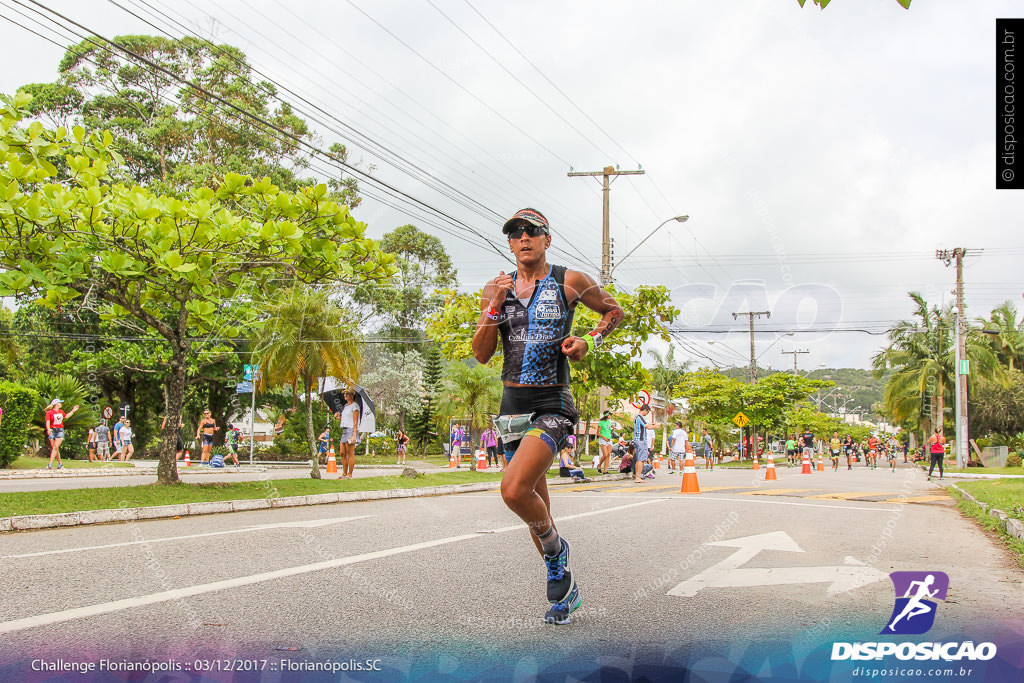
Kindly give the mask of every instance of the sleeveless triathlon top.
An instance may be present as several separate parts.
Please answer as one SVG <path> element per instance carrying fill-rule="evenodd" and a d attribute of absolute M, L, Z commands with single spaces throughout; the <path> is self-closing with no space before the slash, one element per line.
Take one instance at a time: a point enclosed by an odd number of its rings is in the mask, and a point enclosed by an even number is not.
<path fill-rule="evenodd" d="M 524 305 L 516 296 L 514 288 L 507 292 L 498 317 L 499 332 L 502 340 L 503 360 L 502 380 L 518 384 L 543 386 L 569 383 L 569 360 L 560 350 L 561 344 L 571 333 L 576 302 L 569 303 L 564 292 L 565 267 L 551 265 L 546 277 L 537 282 L 528 304 Z M 512 272 L 513 281 L 518 273 Z"/>

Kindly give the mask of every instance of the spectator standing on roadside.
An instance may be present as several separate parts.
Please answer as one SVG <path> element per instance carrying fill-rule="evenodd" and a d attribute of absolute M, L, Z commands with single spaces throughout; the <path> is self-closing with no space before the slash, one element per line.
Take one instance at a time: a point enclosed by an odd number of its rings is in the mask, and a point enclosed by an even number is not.
<path fill-rule="evenodd" d="M 99 424 L 93 430 L 95 434 L 97 459 L 101 461 L 105 461 L 110 459 L 110 430 L 106 425 L 106 419 L 101 419 Z"/>
<path fill-rule="evenodd" d="M 481 448 L 485 449 L 487 456 L 487 465 L 491 466 L 493 457 L 493 463 L 496 468 L 499 464 L 497 446 L 497 433 L 493 427 L 490 427 L 481 434 L 480 443 Z"/>
<path fill-rule="evenodd" d="M 703 452 L 705 460 L 706 469 L 713 470 L 714 456 L 713 440 L 706 427 L 702 430 L 701 443 L 703 447 Z M 708 463 L 712 463 L 709 468 Z"/>
<path fill-rule="evenodd" d="M 946 440 L 941 431 L 941 427 L 936 427 L 933 435 L 928 440 L 930 456 L 930 464 L 928 474 L 928 480 L 930 480 L 935 466 L 938 465 L 941 480 L 944 476 L 943 463 L 945 455 L 945 450 Z"/>
<path fill-rule="evenodd" d="M 134 453 L 133 438 L 133 431 L 131 427 L 131 421 L 126 418 L 118 434 L 121 441 L 120 460 L 125 462 L 129 460 Z"/>
<path fill-rule="evenodd" d="M 345 404 L 339 416 L 340 424 L 342 429 L 341 442 L 341 455 L 343 470 L 340 479 L 353 479 L 355 455 L 355 448 L 359 441 L 358 426 L 361 415 L 359 405 L 355 403 L 355 393 L 351 390 L 344 391 Z"/>
<path fill-rule="evenodd" d="M 60 457 L 59 448 L 64 439 L 65 429 L 65 420 L 77 412 L 79 405 L 74 406 L 70 413 L 65 413 L 62 409 L 62 400 L 54 398 L 51 402 L 44 416 L 44 420 L 47 436 L 50 440 L 51 446 L 50 460 L 47 469 L 51 469 L 55 458 L 58 463 L 58 469 L 63 469 L 63 464 Z"/>
<path fill-rule="evenodd" d="M 456 467 L 461 467 L 461 448 L 465 435 L 465 433 L 460 424 L 455 424 L 452 431 L 451 442 L 451 454 L 456 460 Z"/>
<path fill-rule="evenodd" d="M 600 456 L 596 468 L 599 474 L 607 474 L 612 450 L 612 437 L 610 411 L 605 411 L 600 419 L 598 423 L 598 441 Z"/>
<path fill-rule="evenodd" d="M 123 427 L 125 416 L 119 416 L 112 429 L 113 433 L 113 450 L 112 459 L 121 459 L 121 455 L 122 445 L 120 437 L 120 431 Z"/>
<path fill-rule="evenodd" d="M 97 446 L 95 429 L 90 427 L 87 438 L 87 445 L 89 460 L 94 462 L 96 459 L 96 454 Z"/>
<path fill-rule="evenodd" d="M 397 464 L 402 464 L 403 466 L 406 462 L 406 455 L 407 445 L 409 438 L 404 431 L 405 430 L 400 429 L 396 437 L 396 446 L 398 458 Z"/>
<path fill-rule="evenodd" d="M 233 460 L 236 468 L 240 467 L 238 456 L 238 449 L 240 438 L 240 430 L 232 425 L 230 423 L 227 427 L 226 441 L 228 448 L 228 454 Z"/>
<path fill-rule="evenodd" d="M 648 460 L 649 456 L 647 432 L 658 427 L 658 422 L 647 422 L 647 416 L 650 410 L 649 405 L 643 404 L 634 420 L 634 431 L 633 442 L 635 446 L 636 458 L 635 462 L 634 483 L 640 483 L 643 475 L 643 464 Z"/>
<path fill-rule="evenodd" d="M 681 423 L 677 422 L 670 436 L 669 451 L 669 462 L 668 473 L 674 473 L 679 462 L 678 469 L 681 470 L 684 464 L 686 449 L 686 443 L 688 440 L 688 434 L 683 428 Z"/>

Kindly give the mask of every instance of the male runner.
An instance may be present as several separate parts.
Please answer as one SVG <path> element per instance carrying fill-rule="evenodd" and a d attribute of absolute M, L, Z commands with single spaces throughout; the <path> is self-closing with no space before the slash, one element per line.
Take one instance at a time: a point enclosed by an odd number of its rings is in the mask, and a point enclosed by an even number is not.
<path fill-rule="evenodd" d="M 547 263 L 546 252 L 552 240 L 547 219 L 536 209 L 522 209 L 502 226 L 518 266 L 510 275 L 502 272 L 484 286 L 479 320 L 472 342 L 475 359 L 484 364 L 495 354 L 499 334 L 502 340 L 504 389 L 498 421 L 508 464 L 501 486 L 502 497 L 508 507 L 527 523 L 531 536 L 547 567 L 547 597 L 551 605 L 544 618 L 548 624 L 569 624 L 571 612 L 581 605 L 581 597 L 569 565 L 570 547 L 558 534 L 551 516 L 546 474 L 553 459 L 579 419 L 569 387 L 569 360 L 578 361 L 597 348 L 622 320 L 623 312 L 614 299 L 585 274 Z M 596 329 L 583 337 L 571 336 L 575 307 L 580 303 L 603 316 Z"/>
<path fill-rule="evenodd" d="M 794 438 L 791 437 L 787 439 L 785 444 L 787 459 L 790 465 L 793 466 L 796 464 L 796 451 L 797 443 Z"/>
<path fill-rule="evenodd" d="M 868 440 L 868 455 L 867 459 L 870 463 L 871 469 L 877 469 L 877 461 L 879 445 L 879 440 L 873 433 Z"/>
<path fill-rule="evenodd" d="M 830 453 L 830 457 L 833 471 L 838 471 L 839 457 L 842 446 L 842 442 L 837 431 L 834 431 L 829 443 Z"/>
<path fill-rule="evenodd" d="M 854 448 L 854 442 L 850 433 L 847 433 L 843 442 L 843 446 L 846 457 L 846 462 L 848 470 L 852 470 L 852 464 Z"/>
<path fill-rule="evenodd" d="M 197 426 L 196 439 L 201 441 L 202 446 L 201 455 L 201 464 L 208 464 L 214 441 L 214 433 L 220 429 L 217 425 L 216 421 L 212 418 L 210 409 L 206 409 L 203 414 L 203 418 L 199 422 Z"/>

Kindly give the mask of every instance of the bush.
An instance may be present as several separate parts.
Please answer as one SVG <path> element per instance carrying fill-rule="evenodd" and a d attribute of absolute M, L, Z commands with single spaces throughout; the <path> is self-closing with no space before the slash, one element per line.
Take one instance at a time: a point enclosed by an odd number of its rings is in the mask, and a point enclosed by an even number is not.
<path fill-rule="evenodd" d="M 1022 467 L 1022 456 L 1020 451 L 1008 455 L 1006 462 L 1006 467 Z"/>
<path fill-rule="evenodd" d="M 5 468 L 24 453 L 28 431 L 39 397 L 38 392 L 16 383 L 4 381 L 0 383 L 0 406 L 3 410 L 2 423 L 0 423 L 0 468 Z"/>

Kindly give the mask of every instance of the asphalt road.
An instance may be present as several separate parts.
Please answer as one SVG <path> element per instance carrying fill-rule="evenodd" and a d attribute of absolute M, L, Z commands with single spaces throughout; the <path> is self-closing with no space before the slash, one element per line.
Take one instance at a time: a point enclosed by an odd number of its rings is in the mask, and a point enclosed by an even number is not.
<path fill-rule="evenodd" d="M 738 664 L 755 674 L 826 665 L 831 641 L 877 640 L 893 609 L 894 588 L 887 575 L 894 571 L 945 571 L 950 577 L 950 590 L 928 639 L 1024 639 L 1020 605 L 1024 576 L 1007 551 L 958 514 L 945 492 L 916 469 L 900 467 L 894 474 L 887 469 L 800 474 L 783 468 L 776 483 L 748 470 L 700 471 L 700 495 L 679 495 L 680 476 L 661 473 L 654 481 L 572 485 L 552 489 L 552 506 L 561 534 L 572 543 L 572 561 L 584 602 L 568 626 L 544 625 L 544 569 L 520 521 L 505 508 L 497 492 L 308 507 L 0 535 L 0 663 L 0 674 L 17 675 L 32 657 L 151 659 L 202 666 L 197 660 L 240 657 L 269 661 L 260 680 L 287 680 L 282 659 L 307 662 L 374 661 L 387 673 L 345 674 L 359 680 L 442 676 L 467 680 L 540 674 L 560 679 L 598 665 L 621 670 L 620 680 L 682 666 L 713 673 Z"/>

